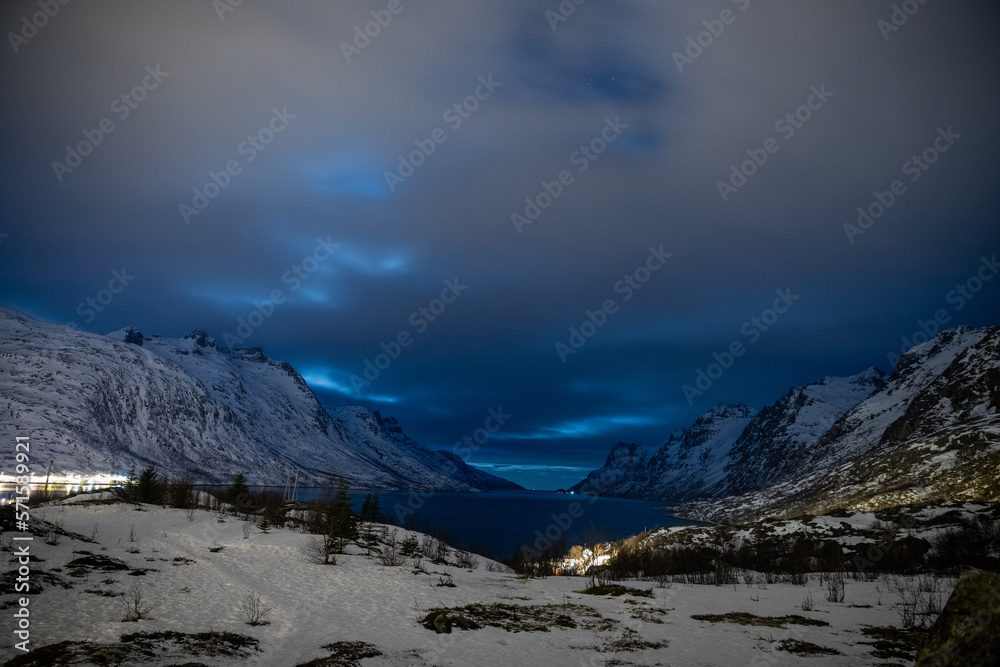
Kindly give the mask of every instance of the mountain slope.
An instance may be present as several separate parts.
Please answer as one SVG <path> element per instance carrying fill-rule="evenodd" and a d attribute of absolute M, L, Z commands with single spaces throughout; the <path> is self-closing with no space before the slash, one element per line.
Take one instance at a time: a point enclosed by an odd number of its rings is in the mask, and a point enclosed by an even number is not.
<path fill-rule="evenodd" d="M 432 488 L 457 491 L 520 487 L 465 465 L 459 458 L 426 449 L 404 435 L 398 425 L 363 407 L 342 408 L 332 415 L 321 406 L 304 380 L 288 363 L 272 360 L 259 348 L 222 351 L 205 332 L 196 331 L 181 339 L 146 337 L 133 328 L 101 336 L 35 320 L 10 309 L 0 308 L 0 420 L 6 432 L 30 435 L 36 464 L 53 459 L 55 472 L 72 473 L 122 472 L 151 463 L 173 475 L 188 472 L 203 481 L 224 481 L 241 471 L 253 482 L 283 484 L 287 468 L 302 469 L 300 483 L 322 483 L 341 477 L 357 488 Z"/>
<path fill-rule="evenodd" d="M 679 515 L 705 519 L 738 519 L 758 513 L 818 512 L 831 507 L 873 508 L 928 499 L 985 500 L 1000 499 L 1000 326 L 975 330 L 963 327 L 949 330 L 905 353 L 888 379 L 874 368 L 849 378 L 826 378 L 802 387 L 796 387 L 754 417 L 731 443 L 721 438 L 698 453 L 705 465 L 696 466 L 679 454 L 685 450 L 674 437 L 655 451 L 634 445 L 616 445 L 608 462 L 575 489 L 613 495 L 683 502 L 675 509 Z M 603 475 L 610 483 L 597 486 Z"/>
<path fill-rule="evenodd" d="M 827 377 L 807 385 L 794 387 L 772 405 L 764 408 L 747 426 L 731 449 L 725 469 L 725 477 L 712 491 L 712 495 L 734 495 L 762 488 L 768 484 L 795 475 L 801 458 L 807 455 L 809 449 L 835 422 L 843 414 L 865 399 L 875 390 L 884 384 L 884 374 L 874 367 L 859 374 L 845 378 Z"/>
<path fill-rule="evenodd" d="M 844 415 L 793 465 L 789 474 L 772 485 L 747 494 L 720 498 L 679 508 L 683 513 L 704 518 L 741 518 L 753 513 L 783 513 L 815 512 L 838 506 L 866 510 L 931 499 L 966 500 L 994 500 L 1000 498 L 1000 326 L 975 330 L 965 327 L 949 330 L 905 353 L 884 385 Z"/>
<path fill-rule="evenodd" d="M 721 480 L 728 458 L 729 450 L 756 413 L 746 405 L 720 405 L 712 408 L 696 420 L 692 426 L 671 435 L 665 443 L 654 449 L 621 443 L 615 445 L 604 466 L 594 471 L 582 482 L 574 486 L 571 490 L 585 493 L 595 489 L 599 494 L 625 497 L 682 500 L 696 497 Z"/>

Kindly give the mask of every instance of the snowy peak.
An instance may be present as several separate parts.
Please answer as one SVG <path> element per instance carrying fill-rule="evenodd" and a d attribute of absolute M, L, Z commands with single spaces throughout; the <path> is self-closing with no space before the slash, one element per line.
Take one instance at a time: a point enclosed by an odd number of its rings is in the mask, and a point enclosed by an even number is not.
<path fill-rule="evenodd" d="M 603 495 L 663 499 L 683 499 L 695 497 L 720 478 L 729 449 L 755 414 L 753 409 L 745 405 L 715 405 L 702 415 L 689 427 L 671 435 L 667 441 L 654 450 L 632 444 L 619 443 L 614 446 L 603 467 L 594 471 L 583 482 L 571 488 L 585 493 L 596 491 Z"/>
<path fill-rule="evenodd" d="M 806 463 L 814 466 L 830 466 L 856 457 L 890 440 L 908 436 L 922 424 L 924 431 L 968 418 L 982 403 L 979 397 L 989 394 L 985 372 L 997 364 L 997 341 L 999 328 L 972 330 L 966 326 L 943 332 L 930 341 L 912 348 L 900 360 L 885 384 L 864 401 L 846 413 L 822 438 Z M 956 411 L 950 396 L 958 394 L 967 406 L 966 411 Z"/>
<path fill-rule="evenodd" d="M 800 388 L 803 393 L 809 396 L 840 407 L 845 411 L 855 405 L 885 384 L 885 374 L 877 368 L 871 367 L 855 375 L 847 377 L 826 377 Z"/>
<path fill-rule="evenodd" d="M 221 350 L 207 333 L 197 330 L 180 339 L 143 335 L 137 328 L 125 328 L 103 337 L 36 320 L 0 306 L 0 379 L 7 405 L 2 420 L 45 441 L 58 473 L 123 473 L 152 463 L 171 476 L 189 473 L 202 481 L 227 481 L 238 472 L 257 484 L 281 481 L 288 467 L 301 470 L 303 483 L 320 484 L 342 478 L 357 488 L 432 488 L 457 491 L 520 487 L 430 451 L 405 435 L 396 420 L 362 408 L 343 408 L 333 417 L 320 404 L 302 376 L 288 363 L 271 359 L 259 348 Z"/>
<path fill-rule="evenodd" d="M 944 333 L 921 349 L 915 348 L 905 355 L 897 367 L 899 374 L 894 373 L 895 383 L 904 384 L 909 380 L 912 385 L 922 380 L 920 390 L 913 395 L 901 416 L 887 427 L 879 441 L 881 445 L 908 440 L 918 436 L 928 437 L 954 423 L 973 424 L 984 420 L 993 421 L 1000 409 L 1000 327 L 973 331 L 966 329 L 946 338 Z M 920 372 L 912 359 L 923 354 L 924 365 L 937 371 L 933 376 Z"/>
<path fill-rule="evenodd" d="M 800 460 L 814 443 L 833 426 L 838 418 L 884 384 L 883 373 L 873 367 L 861 373 L 847 377 L 826 377 L 804 386 L 793 387 L 772 405 L 763 409 L 738 438 L 730 453 L 730 458 L 725 467 L 725 477 L 713 492 L 717 495 L 737 494 L 761 488 L 771 482 L 795 474 Z"/>
<path fill-rule="evenodd" d="M 890 379 L 895 381 L 915 372 L 934 373 L 949 365 L 960 351 L 988 335 L 989 329 L 974 330 L 966 326 L 956 327 L 942 332 L 929 341 L 914 346 L 907 351 L 897 362 Z"/>
<path fill-rule="evenodd" d="M 199 330 L 195 330 L 185 336 L 185 340 L 191 339 L 198 347 L 207 347 L 216 348 L 216 340 L 203 331 Z"/>
<path fill-rule="evenodd" d="M 830 481 L 838 470 L 852 469 L 854 477 L 866 477 L 867 471 L 850 468 L 863 459 L 868 470 L 880 469 L 879 454 L 895 448 L 893 456 L 912 462 L 906 465 L 922 471 L 956 467 L 954 450 L 962 443 L 976 443 L 973 449 L 990 450 L 1000 427 L 1000 327 L 977 329 L 961 327 L 944 332 L 904 354 L 888 379 L 875 367 L 849 377 L 828 377 L 791 389 L 757 415 L 747 406 L 715 406 L 653 451 L 640 446 L 626 451 L 617 446 L 603 467 L 587 477 L 591 480 L 614 475 L 604 494 L 678 501 L 756 494 L 772 505 L 844 484 Z M 899 483 L 908 484 L 920 477 L 912 471 Z M 940 465 L 931 466 L 923 459 L 934 456 Z M 938 452 L 916 455 L 905 448 Z"/>
<path fill-rule="evenodd" d="M 714 500 L 702 501 L 701 507 L 687 505 L 690 516 L 737 519 L 754 513 L 795 512 L 817 513 L 833 507 L 876 508 L 934 498 L 961 500 L 997 500 L 1000 496 L 997 480 L 1000 467 L 1000 326 L 974 330 L 963 327 L 945 331 L 930 341 L 912 348 L 902 357 L 890 377 L 877 384 L 872 394 L 842 414 L 826 432 L 791 456 L 777 457 L 767 443 L 766 429 L 747 430 L 745 443 L 735 448 L 729 484 L 715 489 Z M 737 470 L 759 470 L 769 466 L 780 466 L 780 475 L 749 480 Z M 787 429 L 787 422 L 776 415 L 768 429 Z"/>
<path fill-rule="evenodd" d="M 144 340 L 144 336 L 140 330 L 133 327 L 127 327 L 120 330 L 107 334 L 108 338 L 136 345 L 142 347 Z"/>
<path fill-rule="evenodd" d="M 604 464 L 604 468 L 621 468 L 627 465 L 635 459 L 640 449 L 638 445 L 634 443 L 617 442 L 612 448 Z"/>
<path fill-rule="evenodd" d="M 708 410 L 695 420 L 692 426 L 673 435 L 664 446 L 674 443 L 680 448 L 685 449 L 715 445 L 722 441 L 729 441 L 729 436 L 734 429 L 741 429 L 757 412 L 748 406 L 740 404 L 718 404 Z"/>

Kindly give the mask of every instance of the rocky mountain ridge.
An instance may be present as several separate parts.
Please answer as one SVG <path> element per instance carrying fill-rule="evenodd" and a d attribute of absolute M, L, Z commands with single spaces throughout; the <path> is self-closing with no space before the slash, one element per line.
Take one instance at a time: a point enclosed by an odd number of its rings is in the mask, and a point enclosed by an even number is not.
<path fill-rule="evenodd" d="M 199 330 L 177 339 L 146 335 L 131 327 L 103 336 L 44 322 L 0 306 L 0 386 L 3 390 L 0 423 L 9 435 L 30 435 L 35 462 L 54 460 L 53 473 L 69 474 L 123 473 L 150 464 L 171 475 L 189 474 L 203 482 L 225 482 L 240 472 L 256 484 L 283 484 L 288 469 L 300 469 L 300 484 L 323 484 L 343 479 L 356 488 L 405 489 L 428 488 L 451 491 L 521 488 L 515 484 L 472 468 L 450 452 L 431 451 L 405 435 L 396 420 L 363 407 L 349 406 L 328 411 L 321 405 L 301 375 L 287 362 L 273 360 L 260 348 L 221 350 L 207 333 Z"/>
<path fill-rule="evenodd" d="M 613 479 L 598 491 L 603 495 L 656 499 L 678 504 L 677 514 L 701 519 L 736 519 L 763 513 L 812 512 L 838 506 L 867 509 L 934 498 L 953 500 L 992 500 L 1000 498 L 1000 327 L 977 329 L 964 327 L 948 330 L 903 355 L 888 379 L 874 367 L 848 378 L 827 378 L 790 390 L 775 403 L 750 417 L 738 434 L 706 441 L 698 456 L 701 466 L 684 460 L 687 434 L 717 429 L 719 405 L 656 448 L 632 446 L 625 457 L 620 443 L 614 471 L 606 464 L 587 479 Z M 587 480 L 572 489 L 586 490 Z"/>

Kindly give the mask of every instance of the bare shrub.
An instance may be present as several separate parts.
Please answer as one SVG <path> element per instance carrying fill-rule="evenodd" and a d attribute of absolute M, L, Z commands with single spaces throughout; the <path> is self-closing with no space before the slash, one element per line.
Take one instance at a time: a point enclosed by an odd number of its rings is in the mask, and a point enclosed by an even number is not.
<path fill-rule="evenodd" d="M 397 540 L 397 531 L 393 530 L 382 547 L 381 552 L 376 557 L 379 562 L 385 566 L 397 566 L 401 565 L 405 562 L 406 557 L 402 555 L 400 546 Z"/>
<path fill-rule="evenodd" d="M 803 601 L 800 606 L 803 611 L 812 611 L 814 608 L 814 600 L 810 592 Z"/>
<path fill-rule="evenodd" d="M 714 584 L 718 586 L 735 585 L 739 584 L 738 579 L 737 569 L 727 560 L 720 557 L 715 559 L 714 564 Z"/>
<path fill-rule="evenodd" d="M 478 556 L 470 552 L 462 551 L 458 551 L 456 554 L 456 562 L 458 566 L 470 570 L 474 570 L 478 567 L 480 560 Z"/>
<path fill-rule="evenodd" d="M 144 592 L 141 584 L 137 583 L 119 595 L 118 602 L 118 607 L 121 613 L 121 622 L 135 622 L 142 620 L 149 619 L 151 612 L 160 604 L 149 601 Z"/>
<path fill-rule="evenodd" d="M 827 594 L 826 598 L 828 602 L 840 603 L 844 602 L 846 578 L 844 574 L 840 572 L 829 573 L 826 578 L 826 586 Z"/>
<path fill-rule="evenodd" d="M 169 482 L 165 479 L 163 483 L 164 487 L 163 501 L 165 505 L 170 505 L 179 509 L 188 509 L 196 505 L 196 494 L 194 488 L 194 481 L 193 476 L 190 472 L 186 472 L 177 481 Z"/>
<path fill-rule="evenodd" d="M 302 552 L 308 562 L 327 565 L 337 565 L 334 546 L 330 537 L 325 535 L 317 535 L 313 534 L 308 537 L 302 548 Z"/>
<path fill-rule="evenodd" d="M 487 560 L 485 566 L 485 570 L 489 572 L 496 572 L 508 574 L 513 573 L 513 571 L 510 567 L 498 562 L 491 560 Z"/>
<path fill-rule="evenodd" d="M 447 543 L 439 538 L 429 535 L 425 535 L 421 546 L 421 550 L 434 561 L 446 561 L 450 553 L 450 549 Z"/>
<path fill-rule="evenodd" d="M 888 582 L 890 592 L 894 592 L 899 597 L 899 601 L 895 606 L 904 628 L 928 628 L 944 608 L 944 595 L 938 578 L 931 575 L 917 577 L 914 581 L 905 577 L 897 577 Z"/>
<path fill-rule="evenodd" d="M 242 526 L 243 538 L 248 540 L 252 533 L 253 523 L 249 521 L 243 521 Z"/>
<path fill-rule="evenodd" d="M 614 582 L 613 573 L 608 569 L 601 566 L 593 566 L 587 571 L 588 578 L 588 587 L 601 586 L 608 586 L 613 580 Z"/>
<path fill-rule="evenodd" d="M 263 617 L 271 611 L 271 608 L 266 606 L 263 602 L 259 592 L 249 589 L 246 596 L 242 602 L 240 607 L 247 619 L 246 624 L 253 626 L 269 625 L 270 621 L 263 620 Z"/>

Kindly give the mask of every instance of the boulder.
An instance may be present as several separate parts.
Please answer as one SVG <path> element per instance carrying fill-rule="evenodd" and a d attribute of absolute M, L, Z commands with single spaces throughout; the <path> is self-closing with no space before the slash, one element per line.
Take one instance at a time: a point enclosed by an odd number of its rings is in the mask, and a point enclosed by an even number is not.
<path fill-rule="evenodd" d="M 926 639 L 917 653 L 915 667 L 994 667 L 1000 664 L 1000 574 L 986 572 L 978 570 L 969 570 L 962 574 L 955 589 L 949 598 L 942 612 L 930 629 Z"/>

